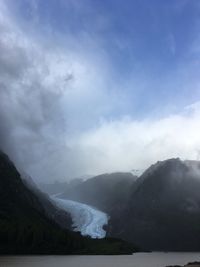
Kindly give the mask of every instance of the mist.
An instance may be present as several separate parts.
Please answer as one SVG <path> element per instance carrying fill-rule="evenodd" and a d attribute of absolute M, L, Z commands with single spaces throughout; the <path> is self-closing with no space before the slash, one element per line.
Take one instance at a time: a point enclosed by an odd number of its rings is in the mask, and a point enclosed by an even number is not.
<path fill-rule="evenodd" d="M 31 6 L 32 16 L 26 26 L 23 20 L 11 7 L 10 2 L 1 1 L 0 8 L 0 148 L 11 157 L 18 167 L 28 173 L 38 182 L 59 180 L 64 181 L 84 175 L 96 175 L 101 173 L 119 171 L 129 171 L 133 169 L 144 169 L 156 161 L 178 156 L 182 159 L 199 159 L 199 153 L 200 143 L 198 133 L 200 129 L 200 108 L 198 100 L 199 80 L 196 69 L 196 62 L 190 61 L 187 66 L 183 64 L 164 78 L 156 79 L 144 71 L 140 73 L 139 62 L 135 60 L 136 67 L 125 76 L 122 70 L 117 69 L 110 55 L 110 51 L 103 42 L 102 31 L 112 26 L 105 14 L 104 21 L 100 14 L 92 29 L 88 27 L 87 22 L 84 31 L 76 32 L 67 31 L 63 34 L 53 28 L 50 21 L 42 25 L 38 10 L 40 2 L 35 1 L 36 7 Z M 169 87 L 173 92 L 178 91 L 177 103 L 169 104 L 176 94 L 169 99 L 169 103 L 165 104 L 163 94 Z M 62 2 L 63 8 L 67 6 L 66 13 L 72 9 L 80 15 L 80 6 L 70 3 L 66 4 Z M 126 40 L 116 42 L 118 49 L 123 49 Z M 91 17 L 97 14 L 91 7 Z M 153 88 L 161 88 L 161 95 Z M 175 45 L 170 53 L 176 53 Z M 193 97 L 187 97 L 192 89 Z M 180 86 L 184 94 L 179 94 Z M 173 45 L 166 43 L 169 47 Z"/>
<path fill-rule="evenodd" d="M 92 256 L 100 267 L 103 254 L 110 267 L 114 255 L 121 255 L 123 261 L 132 266 L 154 266 L 164 257 L 170 258 L 172 253 L 167 256 L 159 251 L 177 253 L 177 258 L 189 252 L 200 251 L 200 78 L 200 2 L 189 0 L 175 0 L 171 1 L 149 0 L 120 1 L 112 0 L 0 0 L 0 254 L 10 262 L 19 256 L 32 264 L 36 255 L 43 259 L 51 255 L 61 255 L 55 259 L 59 266 L 60 258 L 63 264 L 83 255 L 86 266 Z M 141 252 L 141 259 L 137 262 L 135 253 Z M 162 265 L 171 266 L 176 263 L 172 261 Z M 155 255 L 153 261 L 149 260 L 150 254 Z"/>
<path fill-rule="evenodd" d="M 63 51 L 61 43 L 49 45 L 43 38 L 43 40 L 31 37 L 17 26 L 16 18 L 10 14 L 5 2 L 1 2 L 0 41 L 1 52 L 0 61 L 1 84 L 0 91 L 1 104 L 0 109 L 0 147 L 4 151 L 14 160 L 20 169 L 24 169 L 38 180 L 43 179 L 67 179 L 73 172 L 73 167 L 70 163 L 73 156 L 67 143 L 68 136 L 77 131 L 77 124 L 81 129 L 81 119 L 77 123 L 76 112 L 83 113 L 84 107 L 80 105 L 80 101 L 79 97 L 85 96 L 85 105 L 89 101 L 95 101 L 95 97 L 88 90 L 87 85 L 94 80 L 97 82 L 96 74 L 98 67 L 92 72 L 90 65 L 92 60 L 86 51 L 84 55 L 80 49 L 76 48 L 72 49 L 69 44 L 68 50 Z M 88 82 L 84 77 L 90 69 L 90 79 Z M 104 93 L 98 92 L 96 97 L 104 98 Z M 84 105 L 84 98 L 82 98 L 82 105 Z M 77 37 L 73 42 L 77 42 Z M 69 42 L 70 37 L 66 38 Z"/>

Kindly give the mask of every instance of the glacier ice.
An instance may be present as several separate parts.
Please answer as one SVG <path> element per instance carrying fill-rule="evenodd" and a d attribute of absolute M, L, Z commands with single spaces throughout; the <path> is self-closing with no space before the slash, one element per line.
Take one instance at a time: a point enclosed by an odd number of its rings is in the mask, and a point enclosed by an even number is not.
<path fill-rule="evenodd" d="M 60 209 L 61 208 L 71 214 L 71 215 L 73 222 L 73 227 L 74 231 L 80 231 L 83 236 L 87 235 L 93 238 L 104 238 L 106 234 L 106 232 L 103 228 L 104 225 L 108 224 L 108 215 L 105 213 L 96 209 L 96 208 L 89 206 L 89 205 L 74 201 L 61 198 L 60 199 L 58 195 L 54 195 L 50 197 Z"/>

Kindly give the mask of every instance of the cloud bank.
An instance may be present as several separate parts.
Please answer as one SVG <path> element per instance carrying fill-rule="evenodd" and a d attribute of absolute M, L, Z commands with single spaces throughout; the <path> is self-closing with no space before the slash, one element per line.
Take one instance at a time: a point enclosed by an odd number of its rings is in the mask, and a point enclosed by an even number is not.
<path fill-rule="evenodd" d="M 24 169 L 38 179 L 59 179 L 69 177 L 73 171 L 73 165 L 68 161 L 70 157 L 66 140 L 76 132 L 88 127 L 100 114 L 105 114 L 115 106 L 116 99 L 114 95 L 109 103 L 106 98 L 113 93 L 107 89 L 109 82 L 106 60 L 102 52 L 95 56 L 94 52 L 98 46 L 93 42 L 89 46 L 83 41 L 79 35 L 74 36 L 68 35 L 64 42 L 52 42 L 51 37 L 47 40 L 42 39 L 30 35 L 18 26 L 16 19 L 9 10 L 5 3 L 1 0 L 0 11 L 0 47 L 1 51 L 0 58 L 0 97 L 1 101 L 0 110 L 0 120 L 1 124 L 0 133 L 0 146 L 5 152 L 9 154 L 19 167 Z"/>
<path fill-rule="evenodd" d="M 127 117 L 117 121 L 104 121 L 101 126 L 93 130 L 87 132 L 83 134 L 78 138 L 71 141 L 71 150 L 82 159 L 84 168 L 88 172 L 97 173 L 122 170 L 125 171 L 133 169 L 143 169 L 157 161 L 175 157 L 179 157 L 183 159 L 191 159 L 200 160 L 200 139 L 199 135 L 200 131 L 200 104 L 196 102 L 196 104 L 186 107 L 182 113 L 171 115 L 165 118 L 152 120 L 150 119 L 135 121 Z"/>
<path fill-rule="evenodd" d="M 18 166 L 26 171 L 37 181 L 65 180 L 82 175 L 116 171 L 128 171 L 132 169 L 143 169 L 158 160 L 174 157 L 180 157 L 184 159 L 199 159 L 200 153 L 200 105 L 196 98 L 193 105 L 187 106 L 178 112 L 169 112 L 161 116 L 152 116 L 148 114 L 140 118 L 129 114 L 131 107 L 138 104 L 133 95 L 143 90 L 144 81 L 132 78 L 124 81 L 114 73 L 114 68 L 106 51 L 101 45 L 98 38 L 87 34 L 68 34 L 63 39 L 58 33 L 56 40 L 52 40 L 52 36 L 46 39 L 35 35 L 20 27 L 16 17 L 12 14 L 5 2 L 1 0 L 0 5 L 0 141 L 0 147 L 15 161 Z M 199 90 L 198 80 L 193 84 L 187 77 L 185 86 Z M 127 87 L 132 88 L 131 99 L 125 88 Z"/>

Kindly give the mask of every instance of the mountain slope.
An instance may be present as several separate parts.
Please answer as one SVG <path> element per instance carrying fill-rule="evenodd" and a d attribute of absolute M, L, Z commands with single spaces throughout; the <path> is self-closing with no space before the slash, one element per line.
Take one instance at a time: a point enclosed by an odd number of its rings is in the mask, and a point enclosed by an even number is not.
<path fill-rule="evenodd" d="M 141 246 L 147 249 L 156 250 L 200 250 L 200 162 L 182 161 L 179 159 L 170 159 L 156 164 L 147 169 L 141 177 L 137 180 L 132 189 L 132 192 L 127 206 L 121 214 L 116 214 L 116 216 L 111 218 L 111 223 L 113 227 L 110 234 L 129 240 L 133 240 Z M 123 217 L 123 221 L 119 219 Z"/>
<path fill-rule="evenodd" d="M 63 230 L 60 226 L 48 217 L 47 217 L 45 209 L 43 205 L 35 194 L 22 181 L 19 173 L 13 164 L 6 155 L 0 152 L 0 254 L 33 254 L 78 254 L 118 254 L 122 253 L 127 254 L 132 253 L 135 249 L 132 244 L 131 244 L 115 239 L 93 240 L 89 238 L 82 238 L 79 233 L 74 233 L 67 230 Z"/>
<path fill-rule="evenodd" d="M 46 216 L 48 217 L 60 225 L 62 228 L 71 230 L 72 221 L 71 217 L 68 213 L 61 209 L 59 209 L 46 193 L 44 193 L 39 189 L 30 176 L 24 173 L 22 173 L 21 176 L 22 180 L 26 187 L 27 187 L 35 194 L 42 205 L 44 209 Z"/>
<path fill-rule="evenodd" d="M 70 232 L 63 232 L 55 223 L 45 216 L 45 210 L 37 198 L 24 184 L 21 179 L 19 174 L 13 164 L 8 158 L 7 156 L 1 153 L 0 156 L 0 253 L 48 253 L 52 252 L 61 253 L 69 253 L 73 251 L 76 246 L 80 248 L 82 246 L 79 236 L 72 235 Z M 60 244 L 63 244 L 62 248 Z M 76 243 L 77 238 L 77 244 Z"/>
<path fill-rule="evenodd" d="M 75 184 L 74 186 L 68 187 L 62 196 L 63 197 L 81 202 L 97 207 L 97 208 L 110 214 L 114 210 L 116 210 L 125 204 L 128 198 L 132 184 L 134 183 L 137 177 L 129 173 L 112 173 L 108 174 L 104 174 L 96 176 L 85 181 L 81 183 Z"/>

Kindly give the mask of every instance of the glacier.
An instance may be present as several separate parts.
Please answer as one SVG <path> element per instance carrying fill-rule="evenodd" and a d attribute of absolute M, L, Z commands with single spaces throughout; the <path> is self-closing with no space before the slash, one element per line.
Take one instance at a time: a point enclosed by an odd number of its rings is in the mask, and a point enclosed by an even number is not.
<path fill-rule="evenodd" d="M 52 195 L 51 198 L 58 207 L 61 208 L 71 214 L 73 224 L 72 226 L 74 231 L 80 231 L 82 236 L 89 236 L 92 238 L 103 238 L 106 236 L 106 232 L 103 228 L 103 226 L 108 224 L 108 220 L 109 218 L 107 214 L 97 209 L 86 204 L 75 201 L 70 200 L 61 198 L 59 198 L 59 194 L 55 194 L 57 195 Z"/>

